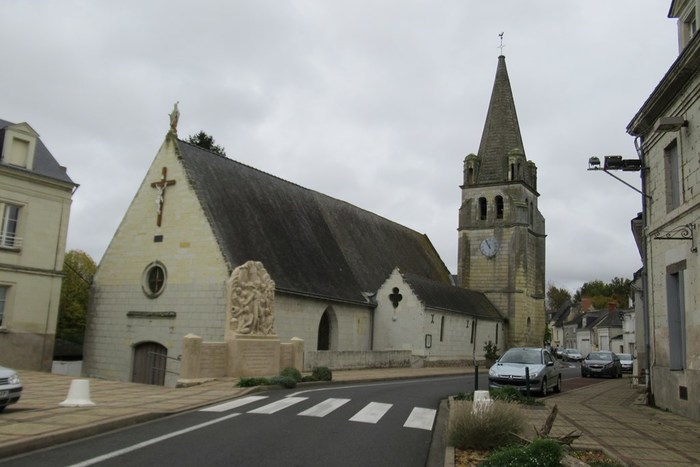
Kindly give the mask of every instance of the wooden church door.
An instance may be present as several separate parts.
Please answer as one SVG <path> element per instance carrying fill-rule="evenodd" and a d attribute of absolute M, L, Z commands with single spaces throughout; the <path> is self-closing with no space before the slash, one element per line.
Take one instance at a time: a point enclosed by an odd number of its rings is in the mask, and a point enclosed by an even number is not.
<path fill-rule="evenodd" d="M 157 385 L 164 385 L 166 369 L 167 353 L 167 348 L 155 342 L 146 342 L 137 345 L 134 349 L 134 358 L 133 365 L 132 382 Z"/>

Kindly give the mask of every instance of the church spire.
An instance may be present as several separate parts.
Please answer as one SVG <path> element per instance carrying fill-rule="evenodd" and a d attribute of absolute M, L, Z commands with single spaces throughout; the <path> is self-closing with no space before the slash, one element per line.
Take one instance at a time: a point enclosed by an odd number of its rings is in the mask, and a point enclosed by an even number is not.
<path fill-rule="evenodd" d="M 478 183 L 501 182 L 508 180 L 508 166 L 509 154 L 513 154 L 513 150 L 524 156 L 524 150 L 517 116 L 504 56 L 499 55 L 495 79 L 485 124 L 479 148 L 478 155 L 481 160 L 481 164 Z"/>

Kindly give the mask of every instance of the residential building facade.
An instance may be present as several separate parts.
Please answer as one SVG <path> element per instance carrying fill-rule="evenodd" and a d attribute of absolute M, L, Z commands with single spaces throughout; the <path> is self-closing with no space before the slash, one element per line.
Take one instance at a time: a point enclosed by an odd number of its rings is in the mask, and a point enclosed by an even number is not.
<path fill-rule="evenodd" d="M 63 264 L 72 194 L 76 186 L 45 146 L 34 129 L 26 123 L 14 124 L 0 119 L 0 249 L 0 365 L 23 369 L 50 371 L 51 367 L 61 287 Z"/>
<path fill-rule="evenodd" d="M 700 62 L 700 38 L 697 32 L 700 4 L 697 0 L 676 0 L 671 2 L 669 17 L 678 20 L 679 55 L 628 126 L 626 131 L 634 137 L 643 165 L 643 190 L 645 194 L 643 246 L 645 270 L 644 290 L 646 302 L 645 345 L 649 349 L 650 391 L 656 406 L 700 420 L 700 406 L 697 402 L 700 396 L 700 261 L 698 254 L 698 221 L 700 217 Z"/>

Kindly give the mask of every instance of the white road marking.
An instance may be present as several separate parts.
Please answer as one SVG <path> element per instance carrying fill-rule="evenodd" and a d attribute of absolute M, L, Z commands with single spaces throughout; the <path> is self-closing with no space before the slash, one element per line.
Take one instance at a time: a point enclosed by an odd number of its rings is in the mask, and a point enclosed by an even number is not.
<path fill-rule="evenodd" d="M 199 411 L 206 412 L 222 412 L 226 411 L 264 399 L 265 399 L 269 396 L 250 396 L 242 398 L 220 404 L 202 409 Z"/>
<path fill-rule="evenodd" d="M 353 421 L 367 423 L 377 423 L 383 416 L 394 404 L 371 402 L 361 410 L 348 420 Z"/>
<path fill-rule="evenodd" d="M 330 398 L 298 414 L 304 416 L 323 417 L 350 401 L 350 399 L 336 398 Z"/>
<path fill-rule="evenodd" d="M 432 429 L 434 419 L 436 414 L 436 410 L 417 407 L 415 407 L 404 424 L 403 426 L 409 428 L 414 428 L 427 430 L 431 431 Z"/>
<path fill-rule="evenodd" d="M 85 467 L 99 463 L 119 456 L 157 443 L 171 438 L 215 424 L 240 415 L 239 413 L 235 413 L 191 427 L 158 437 L 118 450 L 75 464 L 69 467 Z"/>
<path fill-rule="evenodd" d="M 289 398 L 282 399 L 266 405 L 250 411 L 247 413 L 268 414 L 272 414 L 279 411 L 289 407 L 293 405 L 308 399 L 307 397 L 293 397 Z"/>

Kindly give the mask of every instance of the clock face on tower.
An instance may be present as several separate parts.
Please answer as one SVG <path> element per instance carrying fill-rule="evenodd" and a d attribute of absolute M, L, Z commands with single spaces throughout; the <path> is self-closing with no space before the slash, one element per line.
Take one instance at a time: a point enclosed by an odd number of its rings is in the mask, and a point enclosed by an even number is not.
<path fill-rule="evenodd" d="M 483 255 L 487 257 L 492 257 L 496 255 L 498 248 L 498 243 L 496 239 L 492 236 L 485 239 L 481 242 L 480 246 L 480 250 Z"/>

